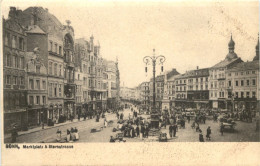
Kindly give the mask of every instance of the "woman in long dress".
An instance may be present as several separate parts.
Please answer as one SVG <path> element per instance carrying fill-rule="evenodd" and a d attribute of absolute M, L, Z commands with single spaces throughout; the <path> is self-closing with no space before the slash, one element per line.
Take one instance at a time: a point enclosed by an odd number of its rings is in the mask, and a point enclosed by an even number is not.
<path fill-rule="evenodd" d="M 71 141 L 70 140 L 70 132 L 67 128 L 67 142 Z"/>
<path fill-rule="evenodd" d="M 107 121 L 105 117 L 104 122 L 104 126 L 106 129 L 107 125 Z"/>

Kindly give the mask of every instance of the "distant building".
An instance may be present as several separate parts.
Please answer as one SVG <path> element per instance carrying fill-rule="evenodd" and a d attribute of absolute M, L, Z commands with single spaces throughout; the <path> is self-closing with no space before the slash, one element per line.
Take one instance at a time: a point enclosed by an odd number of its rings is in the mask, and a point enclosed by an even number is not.
<path fill-rule="evenodd" d="M 252 61 L 247 62 L 243 62 L 236 64 L 231 68 L 227 70 L 226 79 L 227 92 L 228 92 L 227 96 L 227 100 L 228 108 L 234 110 L 232 109 L 239 110 L 245 109 L 248 110 L 259 110 L 259 38 L 256 47 L 256 55 Z"/>
<path fill-rule="evenodd" d="M 228 94 L 226 82 L 226 76 L 227 70 L 231 68 L 238 63 L 241 63 L 242 61 L 237 55 L 234 51 L 235 46 L 235 42 L 233 40 L 231 35 L 231 38 L 229 44 L 228 42 L 229 52 L 224 60 L 221 61 L 209 69 L 209 73 L 210 77 L 209 76 L 209 81 L 210 87 L 209 85 L 210 94 L 209 98 L 210 100 L 210 104 L 212 107 L 213 108 L 220 108 L 224 109 L 227 108 L 228 103 L 227 102 Z"/>

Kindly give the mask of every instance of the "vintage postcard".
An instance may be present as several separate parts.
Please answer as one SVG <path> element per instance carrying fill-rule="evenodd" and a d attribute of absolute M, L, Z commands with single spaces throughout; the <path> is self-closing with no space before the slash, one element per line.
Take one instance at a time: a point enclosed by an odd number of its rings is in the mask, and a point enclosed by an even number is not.
<path fill-rule="evenodd" d="M 1 87 L 2 165 L 206 165 L 260 165 L 260 128 L 259 39 L 259 1 L 192 1 L 188 0 L 166 1 L 102 1 L 42 0 L 38 1 L 18 0 L 1 0 L 1 7 Z"/>

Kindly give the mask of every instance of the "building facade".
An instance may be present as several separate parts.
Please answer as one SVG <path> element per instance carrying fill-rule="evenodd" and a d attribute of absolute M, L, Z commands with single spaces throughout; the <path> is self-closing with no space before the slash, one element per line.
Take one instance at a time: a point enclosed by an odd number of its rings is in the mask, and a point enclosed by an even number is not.
<path fill-rule="evenodd" d="M 3 82 L 4 110 L 4 128 L 5 132 L 11 130 L 12 124 L 16 124 L 18 128 L 22 128 L 28 121 L 26 107 L 27 109 L 27 92 L 26 88 L 27 86 L 25 65 L 25 60 L 27 48 L 27 35 L 24 28 L 18 23 L 18 12 L 15 8 L 11 7 L 9 15 L 7 20 L 3 19 L 3 77 L 4 81 Z"/>
<path fill-rule="evenodd" d="M 210 87 L 209 85 L 210 97 L 209 95 L 210 103 L 211 107 L 214 108 L 227 109 L 229 104 L 228 101 L 230 100 L 226 100 L 228 97 L 228 93 L 226 85 L 226 74 L 228 69 L 232 68 L 235 64 L 239 63 L 243 62 L 242 61 L 237 55 L 234 51 L 235 46 L 235 42 L 233 40 L 231 35 L 230 43 L 229 41 L 228 45 L 229 49 L 229 53 L 227 54 L 225 59 L 215 65 L 209 69 L 209 81 Z"/>

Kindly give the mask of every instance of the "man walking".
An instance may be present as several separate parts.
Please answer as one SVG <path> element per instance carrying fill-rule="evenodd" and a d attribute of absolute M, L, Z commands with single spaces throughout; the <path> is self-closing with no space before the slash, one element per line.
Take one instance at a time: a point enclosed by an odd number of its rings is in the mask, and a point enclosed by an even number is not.
<path fill-rule="evenodd" d="M 18 135 L 16 128 L 16 126 L 14 126 L 12 131 L 11 138 L 12 138 L 11 142 L 14 143 L 16 142 L 16 139 Z"/>
<path fill-rule="evenodd" d="M 173 128 L 172 124 L 170 124 L 169 129 L 169 134 L 172 139 L 173 133 Z"/>
<path fill-rule="evenodd" d="M 176 137 L 177 127 L 176 122 L 173 127 L 173 137 Z"/>
<path fill-rule="evenodd" d="M 224 126 L 222 121 L 220 128 L 221 135 L 223 136 L 224 130 Z"/>

